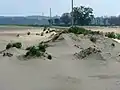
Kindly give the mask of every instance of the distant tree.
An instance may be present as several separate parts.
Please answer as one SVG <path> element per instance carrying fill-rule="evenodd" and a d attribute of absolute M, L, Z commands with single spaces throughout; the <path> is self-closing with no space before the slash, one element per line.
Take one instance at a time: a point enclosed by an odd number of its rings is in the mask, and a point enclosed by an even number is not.
<path fill-rule="evenodd" d="M 60 24 L 60 19 L 59 18 L 55 18 L 54 21 L 55 24 L 58 25 Z"/>
<path fill-rule="evenodd" d="M 48 21 L 50 25 L 53 24 L 53 19 L 48 19 Z"/>
<path fill-rule="evenodd" d="M 120 16 L 112 16 L 110 17 L 109 17 L 108 21 L 110 24 L 111 25 L 120 25 Z"/>
<path fill-rule="evenodd" d="M 91 21 L 94 17 L 93 13 L 93 9 L 88 7 L 82 6 L 78 7 L 74 7 L 73 10 L 73 14 L 71 11 L 71 13 L 73 16 L 74 20 L 74 24 L 83 25 L 88 25 L 92 22 Z"/>
<path fill-rule="evenodd" d="M 63 14 L 60 19 L 63 23 L 67 25 L 71 22 L 71 18 L 70 13 L 63 13 Z"/>

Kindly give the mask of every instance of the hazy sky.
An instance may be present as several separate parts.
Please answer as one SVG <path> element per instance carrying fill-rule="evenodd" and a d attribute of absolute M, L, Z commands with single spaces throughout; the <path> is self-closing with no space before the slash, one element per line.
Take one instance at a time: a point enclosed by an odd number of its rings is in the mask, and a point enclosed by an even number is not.
<path fill-rule="evenodd" d="M 0 5 L 0 16 L 5 15 L 11 15 L 9 16 L 14 15 L 15 17 L 15 15 L 19 16 L 20 15 L 42 15 L 43 12 L 44 14 L 45 15 L 49 15 L 49 9 L 51 6 L 52 10 L 52 15 L 60 15 L 64 12 L 69 12 L 71 9 L 71 0 L 1 0 Z M 106 15 L 110 16 L 111 15 L 116 15 L 120 14 L 120 4 L 119 6 L 120 0 L 74 0 L 74 5 L 77 6 L 83 5 L 92 7 L 94 10 L 95 15 L 97 16 Z"/>

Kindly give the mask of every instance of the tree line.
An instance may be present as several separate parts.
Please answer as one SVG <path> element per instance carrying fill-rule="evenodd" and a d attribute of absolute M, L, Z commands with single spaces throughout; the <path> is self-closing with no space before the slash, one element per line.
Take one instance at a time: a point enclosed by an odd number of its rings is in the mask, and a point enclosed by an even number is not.
<path fill-rule="evenodd" d="M 94 17 L 93 13 L 93 9 L 89 7 L 81 6 L 79 7 L 75 7 L 73 8 L 73 12 L 68 13 L 67 11 L 67 13 L 63 13 L 61 17 L 60 18 L 50 19 L 47 21 L 51 24 L 60 25 L 60 24 L 65 25 L 71 25 L 72 17 L 73 15 L 74 25 L 88 25 L 92 22 L 91 21 Z"/>
<path fill-rule="evenodd" d="M 79 7 L 75 7 L 73 8 L 73 12 L 69 12 L 63 13 L 60 17 L 60 18 L 51 19 L 51 21 L 49 18 L 48 22 L 51 24 L 56 25 L 63 25 L 67 26 L 71 25 L 72 17 L 73 15 L 74 25 L 82 25 L 80 26 L 87 25 L 101 25 L 101 23 L 103 23 L 102 25 L 120 25 L 120 16 L 116 16 L 104 17 L 99 17 L 99 21 L 97 16 L 96 18 L 95 15 L 93 13 L 93 9 L 89 7 L 81 6 Z M 92 24 L 92 22 L 94 22 L 97 21 L 97 23 Z"/>

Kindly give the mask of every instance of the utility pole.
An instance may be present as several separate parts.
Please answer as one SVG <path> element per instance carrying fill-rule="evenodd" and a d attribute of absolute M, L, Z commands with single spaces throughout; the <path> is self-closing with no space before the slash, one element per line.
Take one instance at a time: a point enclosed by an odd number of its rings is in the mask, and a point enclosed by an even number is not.
<path fill-rule="evenodd" d="M 50 26 L 52 26 L 52 19 L 51 16 L 52 18 L 51 8 L 50 9 Z"/>
<path fill-rule="evenodd" d="M 73 0 L 71 1 L 71 5 L 72 9 L 71 7 L 72 11 L 72 18 L 71 23 L 73 28 L 74 23 L 73 12 Z"/>

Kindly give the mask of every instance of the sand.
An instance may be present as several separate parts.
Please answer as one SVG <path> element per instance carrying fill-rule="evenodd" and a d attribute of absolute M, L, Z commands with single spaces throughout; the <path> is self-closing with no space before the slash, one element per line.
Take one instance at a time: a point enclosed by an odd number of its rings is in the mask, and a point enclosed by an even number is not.
<path fill-rule="evenodd" d="M 34 35 L 39 32 L 40 34 L 41 30 L 37 28 L 38 29 L 10 30 L 9 32 L 9 28 L 0 32 L 0 49 L 1 51 L 5 49 L 6 44 L 10 42 L 15 42 L 19 41 L 22 42 L 23 46 L 21 50 L 14 48 L 10 49 L 8 52 L 12 53 L 15 55 L 12 57 L 3 57 L 1 53 L 0 56 L 0 90 L 119 90 L 120 88 L 120 55 L 120 45 L 116 39 L 116 41 L 111 39 L 98 36 L 97 35 L 98 39 L 96 43 L 91 42 L 87 36 L 85 37 L 81 35 L 80 36 L 76 36 L 72 34 L 61 34 L 64 39 L 49 43 L 51 46 L 47 48 L 47 52 L 51 54 L 54 58 L 51 60 L 39 58 L 26 60 L 18 60 L 20 59 L 16 56 L 22 55 L 26 53 L 24 49 L 29 46 L 37 44 L 41 41 L 46 40 L 48 40 L 51 33 L 47 34 L 45 34 L 45 36 Z M 73 54 L 78 53 L 82 50 L 91 47 L 95 46 L 94 45 L 98 48 L 101 49 L 102 53 L 98 54 L 92 54 L 83 59 L 76 58 Z M 115 30 L 112 28 L 105 28 L 103 29 L 98 29 L 100 30 L 109 31 L 109 29 Z M 28 36 L 26 34 L 29 30 L 32 34 Z M 113 42 L 115 45 L 115 47 L 110 46 Z M 16 36 L 19 32 L 20 36 L 21 37 L 16 37 Z M 119 32 L 120 29 L 114 29 L 118 32 Z M 100 57 L 102 57 L 105 59 L 100 59 Z M 78 47 L 74 46 L 76 45 L 80 46 Z"/>

